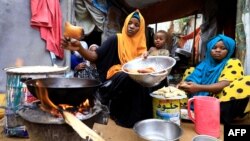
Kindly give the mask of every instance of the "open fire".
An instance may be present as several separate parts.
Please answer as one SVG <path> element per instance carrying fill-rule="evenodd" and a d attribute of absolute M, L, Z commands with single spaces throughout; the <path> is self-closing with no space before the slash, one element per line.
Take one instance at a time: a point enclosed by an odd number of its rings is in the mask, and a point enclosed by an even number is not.
<path fill-rule="evenodd" d="M 37 84 L 38 89 L 36 89 L 36 97 L 40 100 L 38 104 L 36 102 L 37 108 L 30 109 L 32 108 L 23 109 L 18 112 L 21 117 L 23 118 L 29 132 L 33 132 L 35 125 L 33 124 L 42 123 L 43 126 L 50 127 L 55 135 L 55 130 L 59 131 L 56 134 L 62 134 L 62 128 L 65 128 L 65 130 L 69 130 L 73 128 L 73 129 L 68 136 L 73 136 L 69 139 L 76 138 L 80 138 L 84 140 L 87 138 L 97 141 L 105 141 L 96 132 L 91 129 L 95 121 L 99 123 L 101 117 L 102 124 L 107 124 L 108 118 L 108 110 L 104 111 L 103 108 L 105 107 L 99 103 L 98 100 L 94 100 L 94 104 L 90 104 L 89 98 L 84 99 L 80 105 L 76 106 L 71 105 L 67 103 L 55 104 L 50 100 L 48 90 L 44 87 L 43 83 L 38 81 Z M 47 135 L 42 135 L 38 138 L 44 138 L 38 140 L 59 140 L 53 134 L 51 138 L 47 138 Z M 62 127 L 58 128 L 58 120 Z M 36 132 L 33 137 L 39 137 Z M 37 128 L 43 128 L 39 124 Z M 76 132 L 77 135 L 73 135 L 72 132 Z M 56 129 L 51 128 L 51 126 L 55 127 Z M 72 128 L 68 128 L 71 126 Z"/>
<path fill-rule="evenodd" d="M 21 120 L 27 129 L 31 141 L 59 141 L 57 140 L 64 141 L 74 140 L 79 141 L 88 141 L 84 135 L 83 139 L 75 130 L 75 129 L 70 126 L 67 123 L 64 117 L 56 117 L 50 113 L 41 109 L 41 103 L 39 102 L 35 102 L 29 107 L 25 107 L 21 109 L 17 112 L 20 116 L 22 120 Z M 89 114 L 83 116 L 79 116 L 78 114 L 74 115 L 74 116 L 90 128 L 93 128 L 95 122 L 96 123 L 103 124 L 107 124 L 109 116 L 108 109 L 107 110 L 105 105 L 100 105 L 98 101 L 94 106 Z M 80 124 L 77 124 L 78 127 L 84 127 Z M 84 132 L 85 129 L 81 129 L 81 132 Z"/>
<path fill-rule="evenodd" d="M 42 88 L 44 87 L 42 82 L 38 81 L 37 83 L 38 89 L 36 91 L 38 99 L 42 102 L 41 103 L 40 108 L 45 111 L 50 113 L 51 114 L 56 117 L 62 117 L 62 113 L 60 111 L 62 110 L 67 111 L 73 114 L 78 117 L 81 117 L 90 113 L 91 111 L 91 107 L 88 99 L 87 99 L 80 104 L 79 106 L 75 107 L 72 105 L 61 103 L 63 104 L 58 104 L 58 106 L 53 103 L 49 98 L 48 91 L 45 89 Z"/>
<path fill-rule="evenodd" d="M 73 106 L 68 104 L 60 104 L 59 103 L 58 108 L 71 113 L 80 119 L 86 115 L 90 114 L 92 111 L 92 107 L 90 107 L 89 101 L 87 98 L 83 103 L 76 107 Z M 63 117 L 63 116 L 59 110 L 54 108 L 52 108 L 46 105 L 42 104 L 39 105 L 42 110 L 49 113 L 55 117 Z"/>

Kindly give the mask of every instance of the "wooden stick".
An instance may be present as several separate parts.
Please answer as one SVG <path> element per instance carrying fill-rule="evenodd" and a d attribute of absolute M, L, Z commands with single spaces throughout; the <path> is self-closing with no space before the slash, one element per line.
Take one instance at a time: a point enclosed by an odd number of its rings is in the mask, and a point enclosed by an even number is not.
<path fill-rule="evenodd" d="M 65 122 L 71 126 L 84 140 L 87 136 L 94 141 L 106 141 L 94 131 L 91 129 L 80 120 L 74 116 L 74 115 L 69 112 L 65 111 L 62 111 L 64 118 Z"/>

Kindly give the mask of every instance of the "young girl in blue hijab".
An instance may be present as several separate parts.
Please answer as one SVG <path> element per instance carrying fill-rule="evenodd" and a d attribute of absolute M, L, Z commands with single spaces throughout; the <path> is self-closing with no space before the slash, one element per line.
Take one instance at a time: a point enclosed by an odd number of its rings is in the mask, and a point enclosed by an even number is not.
<path fill-rule="evenodd" d="M 244 73 L 242 65 L 239 59 L 231 58 L 234 52 L 235 48 L 235 41 L 231 38 L 225 35 L 219 34 L 208 41 L 206 51 L 206 55 L 204 60 L 198 64 L 196 68 L 191 68 L 185 72 L 183 81 L 177 86 L 182 89 L 188 93 L 188 97 L 190 98 L 194 96 L 213 96 L 218 98 L 221 102 L 221 119 L 223 123 L 229 123 L 235 118 L 244 115 L 245 109 L 249 100 L 250 93 L 246 90 L 250 90 L 250 76 L 244 76 Z"/>

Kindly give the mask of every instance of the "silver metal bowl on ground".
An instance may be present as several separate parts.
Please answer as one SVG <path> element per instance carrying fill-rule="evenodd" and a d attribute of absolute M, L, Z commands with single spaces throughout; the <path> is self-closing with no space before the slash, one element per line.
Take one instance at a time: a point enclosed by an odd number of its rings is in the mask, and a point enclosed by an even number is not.
<path fill-rule="evenodd" d="M 180 126 L 176 124 L 173 122 L 160 119 L 148 119 L 137 122 L 134 126 L 133 129 L 140 139 L 142 139 L 146 141 L 178 141 L 181 136 L 183 132 L 183 131 Z"/>
<path fill-rule="evenodd" d="M 166 78 L 175 64 L 176 64 L 176 60 L 174 58 L 166 56 L 148 56 L 148 58 L 146 59 L 141 58 L 137 58 L 133 60 L 128 62 L 122 66 L 122 71 L 126 73 L 134 80 L 140 84 L 146 87 L 152 87 L 158 85 L 162 80 L 166 79 Z M 155 70 L 154 71 L 153 73 L 141 73 L 129 72 L 126 70 L 135 70 L 148 68 L 151 67 Z"/>
<path fill-rule="evenodd" d="M 194 137 L 193 136 L 192 141 L 220 141 L 218 139 L 212 136 L 206 135 L 198 135 Z"/>

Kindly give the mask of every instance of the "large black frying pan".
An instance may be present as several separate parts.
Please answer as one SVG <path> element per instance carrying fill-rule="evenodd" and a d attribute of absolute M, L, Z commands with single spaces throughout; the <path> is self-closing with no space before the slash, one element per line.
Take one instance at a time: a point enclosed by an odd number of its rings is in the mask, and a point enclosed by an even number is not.
<path fill-rule="evenodd" d="M 78 106 L 87 99 L 89 99 L 90 105 L 94 103 L 95 94 L 98 89 L 101 85 L 101 82 L 96 80 L 91 79 L 71 78 L 43 78 L 39 79 L 33 79 L 25 81 L 24 83 L 26 83 L 28 89 L 31 93 L 34 96 L 38 98 L 37 94 L 38 90 L 42 91 L 47 90 L 49 99 L 56 105 L 61 104 L 69 104 L 73 106 Z M 82 138 L 86 138 L 86 136 L 88 136 L 92 139 L 96 141 L 105 141 L 102 137 L 92 130 L 81 121 L 72 114 L 64 110 L 60 109 L 56 107 L 63 115 L 64 119 L 68 125 L 69 124 Z M 41 93 L 44 94 L 46 93 Z"/>
<path fill-rule="evenodd" d="M 101 82 L 97 80 L 90 79 L 72 78 L 40 78 L 38 79 L 33 79 L 25 81 L 25 83 L 27 87 L 31 94 L 37 98 L 38 89 L 43 90 L 41 91 L 47 90 L 49 98 L 55 105 L 62 104 L 68 104 L 74 106 L 78 106 L 87 99 L 89 99 L 90 105 L 93 105 L 94 103 L 95 94 L 98 89 L 101 85 Z"/>

